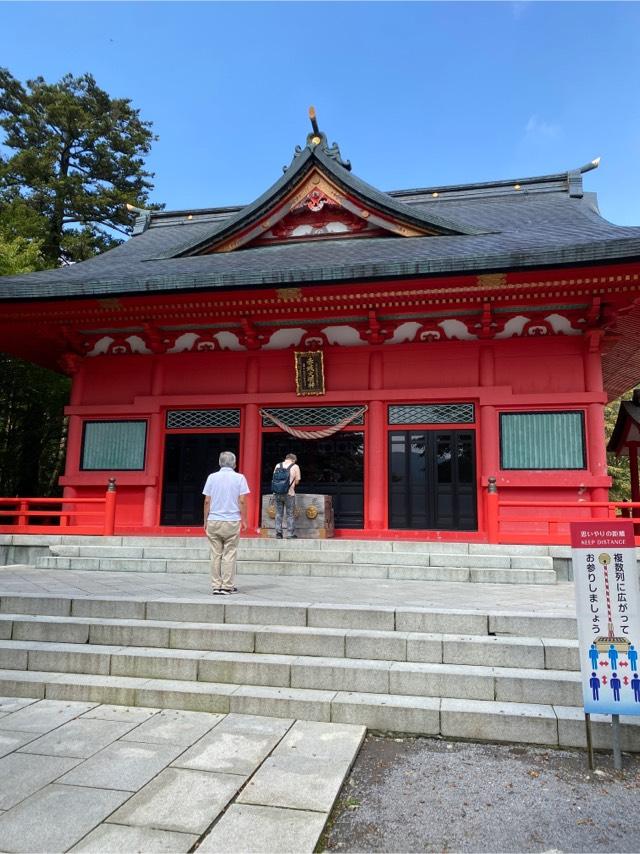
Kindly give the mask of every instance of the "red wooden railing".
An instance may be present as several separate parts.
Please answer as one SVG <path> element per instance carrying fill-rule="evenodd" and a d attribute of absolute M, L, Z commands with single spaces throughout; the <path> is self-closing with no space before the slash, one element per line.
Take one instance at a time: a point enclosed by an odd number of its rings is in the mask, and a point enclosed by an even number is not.
<path fill-rule="evenodd" d="M 0 533 L 24 534 L 29 533 L 44 534 L 113 535 L 115 527 L 116 500 L 117 496 L 115 478 L 110 478 L 104 497 L 96 498 L 71 498 L 67 497 L 51 498 L 0 497 Z M 83 524 L 88 516 L 95 520 L 93 524 Z"/>
<path fill-rule="evenodd" d="M 539 501 L 502 499 L 497 491 L 495 478 L 490 477 L 485 495 L 485 513 L 488 543 L 521 544 L 539 544 L 562 545 L 570 543 L 569 523 L 573 521 L 612 520 L 631 517 L 637 526 L 636 537 L 640 538 L 640 502 L 604 501 Z M 518 530 L 508 530 L 513 526 L 518 526 Z"/>

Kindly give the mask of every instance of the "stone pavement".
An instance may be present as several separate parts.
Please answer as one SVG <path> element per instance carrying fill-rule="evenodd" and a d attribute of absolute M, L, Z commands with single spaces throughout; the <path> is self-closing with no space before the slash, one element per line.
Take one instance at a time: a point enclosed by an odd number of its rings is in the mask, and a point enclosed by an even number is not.
<path fill-rule="evenodd" d="M 233 714 L 221 714 L 32 699 L 0 697 L 0 848 L 2 852 L 156 851 L 187 852 L 197 844 L 202 852 L 313 851 L 334 802 L 364 738 L 365 727 Z"/>
<path fill-rule="evenodd" d="M 326 603 L 357 606 L 364 605 L 453 608 L 474 611 L 487 610 L 529 614 L 533 611 L 550 615 L 575 616 L 573 582 L 560 582 L 554 585 L 526 585 L 407 580 L 249 575 L 238 575 L 239 594 L 231 601 L 252 600 L 275 603 Z M 24 565 L 0 566 L 0 595 L 101 596 L 143 597 L 147 599 L 210 598 L 208 577 L 202 574 L 147 573 L 42 569 Z"/>

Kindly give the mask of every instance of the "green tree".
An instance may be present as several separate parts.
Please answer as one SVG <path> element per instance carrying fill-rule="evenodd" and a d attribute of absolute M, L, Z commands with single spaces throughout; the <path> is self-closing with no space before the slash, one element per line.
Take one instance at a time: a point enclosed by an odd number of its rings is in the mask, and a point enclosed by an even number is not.
<path fill-rule="evenodd" d="M 18 274 L 32 271 L 38 268 L 42 261 L 42 256 L 39 243 L 20 237 L 6 238 L 0 230 L 0 275 Z"/>
<path fill-rule="evenodd" d="M 130 232 L 134 217 L 125 204 L 147 208 L 152 174 L 144 170 L 144 159 L 154 139 L 150 123 L 142 121 L 129 100 L 111 98 L 88 73 L 79 77 L 66 75 L 57 83 L 49 84 L 39 77 L 24 86 L 5 69 L 0 69 L 0 127 L 6 132 L 0 142 L 8 154 L 0 157 L 0 275 L 18 274 L 57 266 L 61 263 L 83 260 L 120 242 Z M 70 381 L 65 377 L 0 353 L 0 495 L 45 496 L 58 493 L 57 480 L 63 468 L 66 443 L 66 420 L 62 412 L 68 400 Z"/>
<path fill-rule="evenodd" d="M 54 493 L 63 462 L 66 439 L 66 420 L 62 412 L 68 399 L 70 384 L 68 378 L 0 353 L 0 495 L 48 496 Z M 42 241 L 34 235 L 42 234 L 42 223 L 39 217 L 18 203 L 0 209 L 0 275 L 19 274 L 44 268 L 45 262 L 41 251 Z"/>
<path fill-rule="evenodd" d="M 2 144 L 11 153 L 0 161 L 0 207 L 12 206 L 27 210 L 36 217 L 26 224 L 32 237 L 34 229 L 40 232 L 43 257 L 48 266 L 56 266 L 62 261 L 78 261 L 111 247 L 130 232 L 134 217 L 126 207 L 127 203 L 139 207 L 147 205 L 153 174 L 144 170 L 144 160 L 155 138 L 149 122 L 143 121 L 128 99 L 110 97 L 89 73 L 76 78 L 68 73 L 58 83 L 49 84 L 41 77 L 27 81 L 26 88 L 5 69 L 0 69 L 0 126 L 6 132 Z"/>
<path fill-rule="evenodd" d="M 68 401 L 70 382 L 68 378 L 34 365 L 0 354 L 0 495 L 47 496 L 57 493 L 57 480 L 62 471 L 66 441 L 66 420 L 64 416 L 64 407 Z"/>

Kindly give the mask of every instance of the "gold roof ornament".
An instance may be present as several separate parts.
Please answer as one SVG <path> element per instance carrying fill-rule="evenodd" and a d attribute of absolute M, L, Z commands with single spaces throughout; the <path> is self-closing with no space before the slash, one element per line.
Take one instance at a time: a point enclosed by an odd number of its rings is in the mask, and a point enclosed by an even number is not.
<path fill-rule="evenodd" d="M 314 106 L 310 106 L 308 112 L 312 127 L 313 131 L 313 134 L 309 140 L 311 144 L 316 145 L 320 144 L 322 141 L 322 136 L 318 125 L 316 112 Z"/>

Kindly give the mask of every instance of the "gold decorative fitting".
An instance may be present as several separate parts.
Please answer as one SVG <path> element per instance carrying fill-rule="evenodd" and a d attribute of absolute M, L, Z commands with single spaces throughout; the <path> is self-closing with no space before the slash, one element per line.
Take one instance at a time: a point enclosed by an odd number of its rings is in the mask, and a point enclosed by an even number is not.
<path fill-rule="evenodd" d="M 439 193 L 437 192 L 433 192 L 432 195 L 433 198 L 437 198 L 439 195 Z"/>
<path fill-rule="evenodd" d="M 112 310 L 117 310 L 122 309 L 122 305 L 119 299 L 111 297 L 109 298 L 99 298 L 97 301 L 101 308 Z"/>
<path fill-rule="evenodd" d="M 321 141 L 321 138 L 318 136 L 313 136 L 311 140 L 311 142 L 315 145 L 319 145 Z"/>
<path fill-rule="evenodd" d="M 188 220 L 192 220 L 193 219 L 193 215 L 189 214 L 187 217 Z"/>
<path fill-rule="evenodd" d="M 521 185 L 517 184 L 515 184 L 514 187 L 515 190 L 519 190 L 521 189 Z"/>
<path fill-rule="evenodd" d="M 506 275 L 501 273 L 502 274 L 493 274 L 479 275 L 476 280 L 478 286 L 486 289 L 501 288 L 507 285 Z"/>
<path fill-rule="evenodd" d="M 313 506 L 309 506 L 306 510 L 306 515 L 309 520 L 313 520 L 314 519 L 318 516 L 318 512 L 317 508 Z"/>
<path fill-rule="evenodd" d="M 301 298 L 301 288 L 281 288 L 276 290 L 277 297 L 280 301 L 287 302 L 298 300 Z"/>

